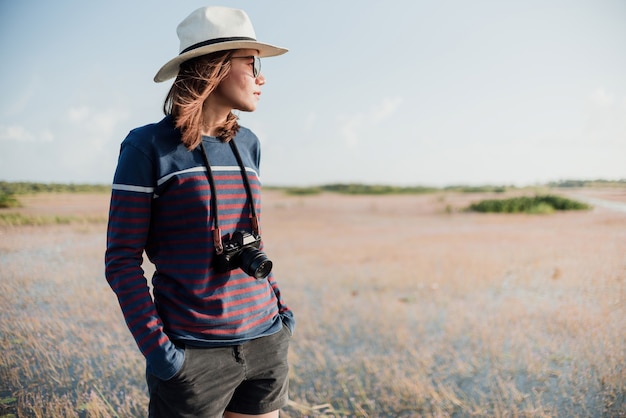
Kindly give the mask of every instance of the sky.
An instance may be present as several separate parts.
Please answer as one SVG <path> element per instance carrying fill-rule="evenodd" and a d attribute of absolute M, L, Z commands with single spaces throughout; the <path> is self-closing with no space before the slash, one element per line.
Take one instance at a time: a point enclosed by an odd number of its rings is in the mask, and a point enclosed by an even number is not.
<path fill-rule="evenodd" d="M 254 130 L 262 144 L 261 177 L 265 185 L 302 186 L 343 183 L 443 186 L 456 185 L 531 185 L 568 179 L 626 179 L 626 2 L 622 0 L 532 0 L 524 1 L 450 0 L 330 1 L 248 0 L 211 3 L 190 0 L 168 1 L 0 0 L 0 180 L 111 184 L 122 140 L 132 128 L 161 120 L 163 101 L 172 82 L 154 83 L 153 76 L 164 63 L 178 54 L 177 24 L 192 11 L 207 4 L 243 8 L 251 18 L 258 40 L 290 49 L 284 56 L 262 59 L 262 71 L 267 80 L 256 112 L 239 114 L 240 124 Z"/>

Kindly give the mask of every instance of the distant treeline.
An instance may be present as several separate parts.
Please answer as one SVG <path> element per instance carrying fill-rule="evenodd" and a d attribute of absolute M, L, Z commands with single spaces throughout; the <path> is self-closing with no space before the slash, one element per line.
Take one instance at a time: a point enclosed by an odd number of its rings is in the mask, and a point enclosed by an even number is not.
<path fill-rule="evenodd" d="M 318 194 L 322 192 L 333 192 L 345 194 L 368 194 L 372 195 L 391 194 L 409 194 L 430 193 L 436 191 L 437 189 L 430 187 L 417 186 L 407 187 L 402 187 L 386 185 L 346 184 L 339 184 L 334 184 L 306 187 L 268 187 L 268 189 L 281 190 L 293 195 L 307 195 Z"/>
<path fill-rule="evenodd" d="M 74 184 L 52 183 L 20 182 L 14 182 L 0 181 L 0 208 L 10 208 L 19 207 L 20 203 L 15 196 L 20 195 L 46 192 L 51 193 L 63 192 L 70 193 L 99 193 L 110 192 L 111 185 L 87 184 Z"/>
<path fill-rule="evenodd" d="M 62 192 L 79 193 L 102 192 L 110 192 L 111 188 L 111 185 L 93 184 L 80 184 L 48 183 L 26 182 L 14 182 L 0 181 L 0 194 L 10 195 L 29 194 L 47 192 Z"/>
<path fill-rule="evenodd" d="M 402 186 L 380 185 L 372 185 L 356 183 L 351 183 L 345 184 L 341 183 L 306 187 L 281 187 L 271 186 L 267 189 L 282 190 L 289 194 L 296 195 L 307 195 L 318 194 L 322 192 L 332 192 L 344 194 L 359 195 L 411 194 L 416 194 L 433 193 L 441 190 L 472 193 L 485 192 L 492 192 L 499 193 L 516 188 L 512 186 L 448 186 L 444 188 L 440 188 L 425 186 Z"/>
<path fill-rule="evenodd" d="M 453 185 L 439 188 L 428 186 L 405 186 L 377 185 L 357 183 L 335 183 L 326 185 L 303 187 L 273 186 L 263 186 L 267 189 L 280 190 L 290 194 L 301 195 L 317 194 L 323 192 L 333 192 L 345 194 L 369 194 L 373 195 L 386 194 L 416 194 L 431 193 L 439 191 L 445 191 L 469 193 L 482 193 L 487 192 L 500 193 L 520 188 L 512 185 L 507 186 L 503 185 L 498 186 L 490 185 L 477 186 L 461 185 Z M 6 196 L 47 192 L 93 193 L 100 192 L 110 192 L 112 186 L 101 184 L 45 183 L 33 182 L 16 182 L 0 181 L 0 196 Z M 564 180 L 547 183 L 542 187 L 557 188 L 602 187 L 626 187 L 626 179 L 618 180 Z"/>
<path fill-rule="evenodd" d="M 282 190 L 290 194 L 297 195 L 308 195 L 317 194 L 323 192 L 333 192 L 347 194 L 368 194 L 372 195 L 393 194 L 417 194 L 430 193 L 440 191 L 445 191 L 467 193 L 501 193 L 512 190 L 519 190 L 519 187 L 512 185 L 481 185 L 477 186 L 463 185 L 453 185 L 439 188 L 426 186 L 406 186 L 376 185 L 356 183 L 337 183 L 317 186 L 303 187 L 280 187 L 276 186 L 266 187 L 269 189 Z M 626 187 L 626 179 L 622 180 L 564 180 L 545 184 L 537 187 L 560 188 L 591 187 Z"/>
<path fill-rule="evenodd" d="M 307 187 L 266 187 L 269 189 L 280 190 L 293 195 L 311 195 L 323 192 L 331 192 L 356 195 L 413 194 L 433 193 L 439 191 L 448 191 L 468 193 L 501 193 L 511 190 L 518 189 L 514 186 L 451 186 L 440 188 L 421 186 L 410 186 L 370 185 L 357 183 L 335 184 Z M 517 197 L 506 199 L 488 199 L 471 205 L 468 210 L 480 212 L 517 213 L 523 212 L 530 213 L 548 213 L 558 210 L 576 210 L 587 209 L 591 207 L 583 203 L 551 195 L 539 195 L 532 197 Z M 108 193 L 111 189 L 111 185 L 19 182 L 0 181 L 0 208 L 20 207 L 19 200 L 14 196 L 19 195 L 47 192 L 52 193 L 58 192 L 75 193 Z M 626 180 L 613 181 L 599 180 L 566 180 L 557 182 L 549 183 L 547 187 L 556 188 L 626 186 Z"/>
<path fill-rule="evenodd" d="M 554 182 L 550 182 L 546 185 L 549 187 L 562 188 L 570 188 L 593 187 L 626 187 L 626 179 L 614 180 L 608 180 L 598 179 L 596 180 L 563 180 Z"/>

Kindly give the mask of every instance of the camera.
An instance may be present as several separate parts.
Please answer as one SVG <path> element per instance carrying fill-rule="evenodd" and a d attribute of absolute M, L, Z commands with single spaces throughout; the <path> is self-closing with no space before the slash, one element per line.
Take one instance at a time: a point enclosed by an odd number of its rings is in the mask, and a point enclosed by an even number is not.
<path fill-rule="evenodd" d="M 227 236 L 222 239 L 223 247 L 223 252 L 220 254 L 216 254 L 217 269 L 221 272 L 226 272 L 240 267 L 245 273 L 258 279 L 263 279 L 268 276 L 272 268 L 272 261 L 260 250 L 261 238 L 259 235 L 253 234 L 243 231 L 237 230 L 228 238 Z"/>

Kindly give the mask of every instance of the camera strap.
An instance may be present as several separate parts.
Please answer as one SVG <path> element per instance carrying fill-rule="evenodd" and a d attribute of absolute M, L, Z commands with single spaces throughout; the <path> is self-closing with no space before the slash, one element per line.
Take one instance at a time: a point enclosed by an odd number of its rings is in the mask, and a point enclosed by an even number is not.
<path fill-rule="evenodd" d="M 211 192 L 211 210 L 214 215 L 214 220 L 213 239 L 216 253 L 219 254 L 223 253 L 223 248 L 221 232 L 219 225 L 219 217 L 215 181 L 206 150 L 202 141 L 200 143 L 204 163 L 207 170 L 207 175 Z M 250 184 L 246 170 L 235 142 L 233 138 L 228 142 L 234 154 L 240 169 L 244 185 L 247 195 L 247 199 L 250 209 L 251 226 L 255 235 L 259 235 L 259 225 Z"/>

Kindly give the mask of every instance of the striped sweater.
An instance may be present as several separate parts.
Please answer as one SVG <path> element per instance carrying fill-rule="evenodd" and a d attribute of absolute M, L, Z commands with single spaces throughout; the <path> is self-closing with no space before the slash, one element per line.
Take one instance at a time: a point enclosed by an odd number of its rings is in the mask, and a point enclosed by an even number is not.
<path fill-rule="evenodd" d="M 190 152 L 183 144 L 171 118 L 166 116 L 161 122 L 134 129 L 123 142 L 112 188 L 105 259 L 106 278 L 117 297 L 127 324 L 140 350 L 146 358 L 149 372 L 162 379 L 170 379 L 182 366 L 184 354 L 173 342 L 197 346 L 220 346 L 236 344 L 278 331 L 284 322 L 292 331 L 294 324 L 293 314 L 284 303 L 274 277 L 258 280 L 237 269 L 224 273 L 215 272 L 212 265 L 214 250 L 212 231 L 211 192 L 200 147 Z M 220 225 L 223 236 L 238 230 L 251 230 L 247 197 L 240 169 L 229 145 L 211 137 L 202 137 L 215 179 Z M 235 139 L 250 181 L 257 215 L 261 216 L 259 168 L 260 151 L 258 138 L 250 131 L 242 126 Z M 152 296 L 142 266 L 144 251 L 156 268 L 152 281 Z"/>

